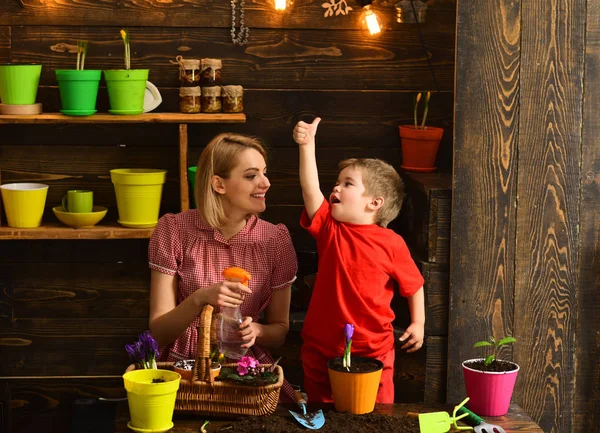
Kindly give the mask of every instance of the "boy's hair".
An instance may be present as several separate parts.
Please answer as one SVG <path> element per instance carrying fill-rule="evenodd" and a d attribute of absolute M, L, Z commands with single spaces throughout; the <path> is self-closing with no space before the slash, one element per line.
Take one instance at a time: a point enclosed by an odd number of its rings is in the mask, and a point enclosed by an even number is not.
<path fill-rule="evenodd" d="M 383 227 L 387 227 L 390 222 L 396 218 L 401 208 L 404 194 L 404 185 L 400 176 L 392 166 L 383 160 L 372 158 L 352 158 L 343 160 L 339 164 L 339 172 L 348 167 L 361 171 L 365 188 L 365 194 L 384 198 L 384 204 L 378 211 L 375 218 L 375 223 Z"/>
<path fill-rule="evenodd" d="M 195 185 L 195 197 L 198 210 L 202 219 L 211 227 L 220 228 L 226 223 L 227 219 L 222 205 L 221 196 L 213 188 L 211 182 L 213 174 L 225 179 L 230 176 L 231 172 L 238 163 L 238 154 L 247 149 L 254 149 L 260 153 L 266 161 L 267 155 L 264 147 L 260 140 L 254 137 L 231 133 L 222 133 L 212 139 L 201 154 L 198 163 Z"/>

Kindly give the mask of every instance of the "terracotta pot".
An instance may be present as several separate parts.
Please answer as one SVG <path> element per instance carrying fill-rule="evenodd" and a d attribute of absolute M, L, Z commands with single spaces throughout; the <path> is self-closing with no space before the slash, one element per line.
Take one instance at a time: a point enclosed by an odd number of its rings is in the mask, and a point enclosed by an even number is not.
<path fill-rule="evenodd" d="M 443 129 L 441 128 L 428 126 L 427 129 L 415 129 L 414 125 L 399 125 L 399 133 L 401 138 L 402 156 L 402 168 L 408 171 L 425 172 L 429 172 L 437 170 L 435 163 L 440 141 L 443 135 Z"/>
<path fill-rule="evenodd" d="M 334 368 L 335 362 L 341 362 L 341 358 L 335 358 L 328 361 L 328 370 L 333 394 L 335 409 L 340 412 L 348 412 L 354 414 L 363 414 L 372 412 L 374 408 L 376 400 L 382 373 L 383 365 L 381 361 L 375 359 L 353 356 L 352 361 L 353 365 L 364 361 L 373 362 L 377 365 L 377 370 L 366 372 L 355 372 Z"/>
<path fill-rule="evenodd" d="M 483 361 L 483 358 L 479 359 L 471 359 L 463 362 L 462 364 L 467 395 L 470 399 L 468 403 L 469 409 L 481 416 L 504 416 L 508 411 L 511 400 L 519 369 L 518 365 L 512 362 L 506 361 L 516 366 L 516 370 L 501 372 L 486 372 L 474 369 L 464 365 L 475 361 Z"/>

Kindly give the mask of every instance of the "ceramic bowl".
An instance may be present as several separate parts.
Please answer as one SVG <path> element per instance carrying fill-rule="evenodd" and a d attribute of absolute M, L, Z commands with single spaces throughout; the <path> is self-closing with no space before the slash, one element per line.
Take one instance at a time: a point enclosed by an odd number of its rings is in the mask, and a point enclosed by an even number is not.
<path fill-rule="evenodd" d="M 101 221 L 105 216 L 108 208 L 100 206 L 93 206 L 93 211 L 88 213 L 74 213 L 65 211 L 62 206 L 55 206 L 53 211 L 57 218 L 63 223 L 73 228 L 81 228 L 93 226 Z"/>

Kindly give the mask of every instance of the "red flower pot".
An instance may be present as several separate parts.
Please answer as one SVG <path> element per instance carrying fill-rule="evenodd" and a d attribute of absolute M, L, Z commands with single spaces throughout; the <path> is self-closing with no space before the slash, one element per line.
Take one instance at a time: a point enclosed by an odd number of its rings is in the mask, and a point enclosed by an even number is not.
<path fill-rule="evenodd" d="M 443 135 L 443 129 L 436 127 L 425 127 L 428 129 L 415 129 L 414 125 L 399 125 L 399 133 L 401 138 L 402 156 L 402 168 L 408 171 L 427 172 L 436 171 L 435 163 L 440 141 Z"/>

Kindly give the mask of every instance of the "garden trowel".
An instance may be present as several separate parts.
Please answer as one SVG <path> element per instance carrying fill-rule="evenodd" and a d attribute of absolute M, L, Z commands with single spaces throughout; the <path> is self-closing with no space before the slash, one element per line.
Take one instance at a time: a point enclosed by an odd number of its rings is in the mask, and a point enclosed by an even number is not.
<path fill-rule="evenodd" d="M 303 395 L 299 390 L 294 390 L 294 396 L 296 401 L 298 405 L 302 410 L 302 414 L 289 410 L 291 414 L 300 424 L 309 429 L 317 430 L 321 428 L 325 424 L 325 420 L 323 412 L 319 409 L 317 412 L 307 413 L 306 408 L 306 401 Z"/>
<path fill-rule="evenodd" d="M 452 417 L 446 412 L 437 412 L 418 414 L 420 431 L 422 433 L 444 433 L 449 431 L 452 426 L 458 430 L 471 430 L 473 427 L 460 427 L 455 423 L 460 419 L 466 417 L 468 413 L 456 416 L 457 411 L 469 400 L 468 396 L 464 401 L 454 408 Z"/>

